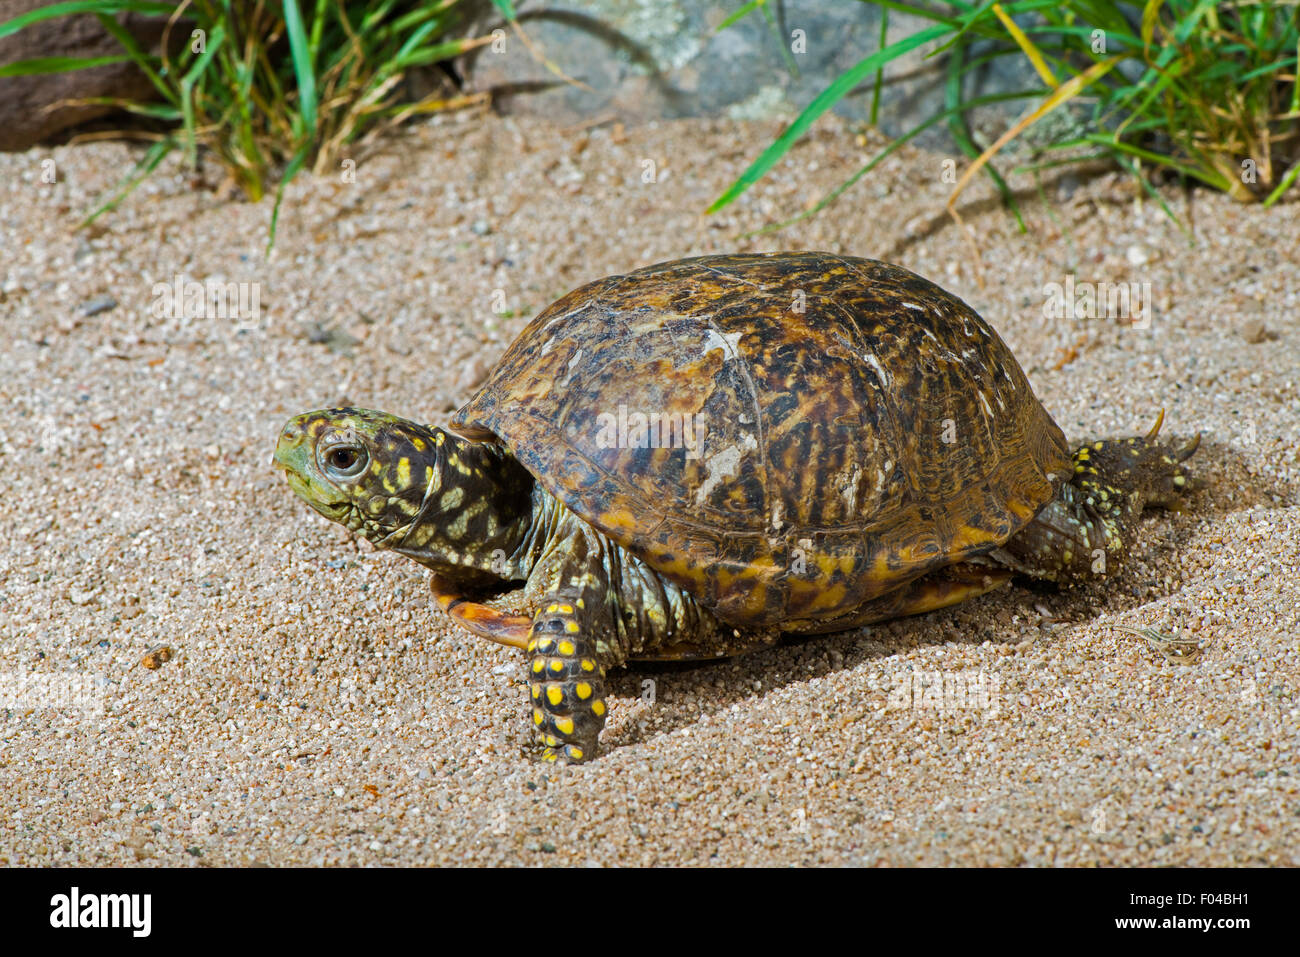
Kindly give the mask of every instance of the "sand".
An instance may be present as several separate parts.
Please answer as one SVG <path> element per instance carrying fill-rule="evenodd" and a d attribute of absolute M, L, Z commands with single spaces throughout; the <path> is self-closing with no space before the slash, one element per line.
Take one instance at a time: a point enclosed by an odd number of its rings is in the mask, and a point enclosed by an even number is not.
<path fill-rule="evenodd" d="M 699 864 L 1299 865 L 1300 543 L 1300 206 L 1246 207 L 1206 192 L 1164 191 L 1195 245 L 1125 178 L 1110 174 L 1046 179 L 1014 178 L 1030 229 L 1021 235 L 981 181 L 961 201 L 969 239 L 944 214 L 943 155 L 903 149 L 823 214 L 772 236 L 737 235 L 797 212 L 855 171 L 877 146 L 828 120 L 735 206 L 712 218 L 700 214 L 780 127 L 685 120 L 635 129 L 553 130 L 542 122 L 464 115 L 412 129 L 358 167 L 355 181 L 303 178 L 291 186 L 273 258 L 262 257 L 269 206 L 235 202 L 171 163 L 93 231 L 74 231 L 80 212 L 129 168 L 138 149 L 105 142 L 0 155 L 0 398 L 8 412 L 0 441 L 0 795 L 0 864 L 178 865 Z M 999 330 L 1071 441 L 1145 431 L 1163 405 L 1169 435 L 1205 434 L 1193 467 L 1208 483 L 1180 514 L 1149 512 L 1124 574 L 1071 594 L 1016 585 L 947 611 L 795 643 L 721 665 L 638 667 L 615 674 L 603 756 L 580 768 L 539 764 L 527 719 L 522 654 L 458 632 L 432 604 L 420 566 L 373 550 L 297 502 L 269 461 L 282 421 L 299 411 L 347 401 L 437 423 L 464 398 L 528 319 L 564 291 L 595 277 L 689 254 L 813 248 L 897 261 L 962 296 Z M 1150 283 L 1151 322 L 1043 317 L 1047 283 Z M 260 283 L 257 321 L 160 317 L 154 285 L 177 280 Z M 1200 647 L 1189 664 L 1114 626 L 1151 627 Z M 54 160 L 58 183 L 41 183 L 43 161 Z"/>

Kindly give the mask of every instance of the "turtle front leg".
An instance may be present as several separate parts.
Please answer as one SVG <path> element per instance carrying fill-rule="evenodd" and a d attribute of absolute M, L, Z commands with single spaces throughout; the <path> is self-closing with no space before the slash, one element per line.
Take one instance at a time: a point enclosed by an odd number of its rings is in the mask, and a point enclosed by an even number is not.
<path fill-rule="evenodd" d="M 547 761 L 565 760 L 576 764 L 594 756 L 607 710 L 605 698 L 605 672 L 596 651 L 596 642 L 591 634 L 596 616 L 588 614 L 586 597 L 570 598 L 557 596 L 535 615 L 527 648 L 531 656 L 529 678 L 533 721 L 545 749 L 543 757 Z"/>
<path fill-rule="evenodd" d="M 1182 496 L 1198 484 L 1182 467 L 1199 446 L 1200 436 L 1179 447 L 1156 441 L 1163 418 L 1163 412 L 1147 436 L 1094 442 L 1080 447 L 1074 454 L 1073 476 L 1054 501 L 1045 506 L 1029 524 L 990 557 L 1024 574 L 1068 584 L 1115 574 L 1135 533 L 1140 514 L 1146 507 L 1180 508 Z"/>

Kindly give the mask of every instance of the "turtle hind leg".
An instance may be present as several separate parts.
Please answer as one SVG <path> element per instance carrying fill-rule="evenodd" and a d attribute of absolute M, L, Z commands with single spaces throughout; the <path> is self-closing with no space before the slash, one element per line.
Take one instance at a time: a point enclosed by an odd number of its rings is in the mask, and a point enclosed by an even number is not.
<path fill-rule="evenodd" d="M 1100 441 L 1082 446 L 1075 452 L 1073 483 L 1083 492 L 1094 495 L 1105 493 L 1112 495 L 1117 491 L 1136 498 L 1135 506 L 1138 513 L 1147 506 L 1181 510 L 1182 496 L 1199 484 L 1181 465 L 1197 451 L 1201 437 L 1199 433 L 1190 441 L 1179 447 L 1156 440 L 1165 416 L 1162 409 L 1156 422 L 1146 436 Z"/>
<path fill-rule="evenodd" d="M 990 557 L 1024 574 L 1067 584 L 1113 574 L 1119 567 L 1136 530 L 1138 518 L 1145 507 L 1180 509 L 1183 495 L 1201 484 L 1186 472 L 1182 465 L 1199 447 L 1200 435 L 1180 447 L 1159 442 L 1156 437 L 1163 420 L 1163 411 L 1147 436 L 1100 441 L 1081 446 L 1074 454 L 1073 475 L 1060 492 L 1037 516 Z"/>
<path fill-rule="evenodd" d="M 584 600 L 558 597 L 537 612 L 526 649 L 531 656 L 529 680 L 534 726 L 545 748 L 543 759 L 551 761 L 582 762 L 594 756 L 599 734 L 604 724 L 607 707 L 605 699 L 605 673 L 595 650 L 595 643 L 583 627 L 586 609 Z"/>

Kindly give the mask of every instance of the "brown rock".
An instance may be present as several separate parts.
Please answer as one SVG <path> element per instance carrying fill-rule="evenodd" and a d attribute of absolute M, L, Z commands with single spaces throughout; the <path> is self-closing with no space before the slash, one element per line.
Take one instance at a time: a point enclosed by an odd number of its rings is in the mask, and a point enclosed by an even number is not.
<path fill-rule="evenodd" d="M 164 645 L 160 645 L 147 652 L 141 662 L 144 667 L 151 670 L 156 670 L 171 660 L 173 656 L 173 650 L 170 646 Z"/>
<path fill-rule="evenodd" d="M 45 109 L 65 99 L 109 96 L 145 100 L 157 99 L 157 94 L 149 80 L 130 62 L 67 72 L 0 78 L 0 151 L 21 151 L 69 127 L 113 112 L 113 107 L 98 105 L 65 105 Z M 122 54 L 121 46 L 93 16 L 85 13 L 36 23 L 0 40 L 0 65 L 38 57 L 95 57 Z M 165 27 L 165 19 L 129 15 L 119 18 L 144 50 L 156 48 Z M 36 9 L 50 5 L 49 0 L 0 0 L 0 24 Z M 189 32 L 179 33 L 179 26 L 173 29 L 173 38 L 183 42 Z"/>
<path fill-rule="evenodd" d="M 1262 319 L 1254 318 L 1243 322 L 1238 329 L 1240 336 L 1248 342 L 1254 344 L 1277 338 L 1277 334 L 1267 328 Z"/>

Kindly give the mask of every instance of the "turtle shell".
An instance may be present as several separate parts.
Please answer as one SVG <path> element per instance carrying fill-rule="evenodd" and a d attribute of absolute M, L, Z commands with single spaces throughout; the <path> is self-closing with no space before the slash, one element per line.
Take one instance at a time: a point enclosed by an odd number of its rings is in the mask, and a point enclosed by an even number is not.
<path fill-rule="evenodd" d="M 567 507 L 736 627 L 754 628 L 832 621 L 933 569 L 995 549 L 1034 517 L 1072 472 L 1065 436 L 1036 399 L 1020 366 L 997 334 L 964 302 L 905 269 L 872 260 L 809 252 L 701 257 L 670 262 L 591 282 L 556 301 L 530 323 L 451 424 L 468 435 L 492 433 Z"/>

